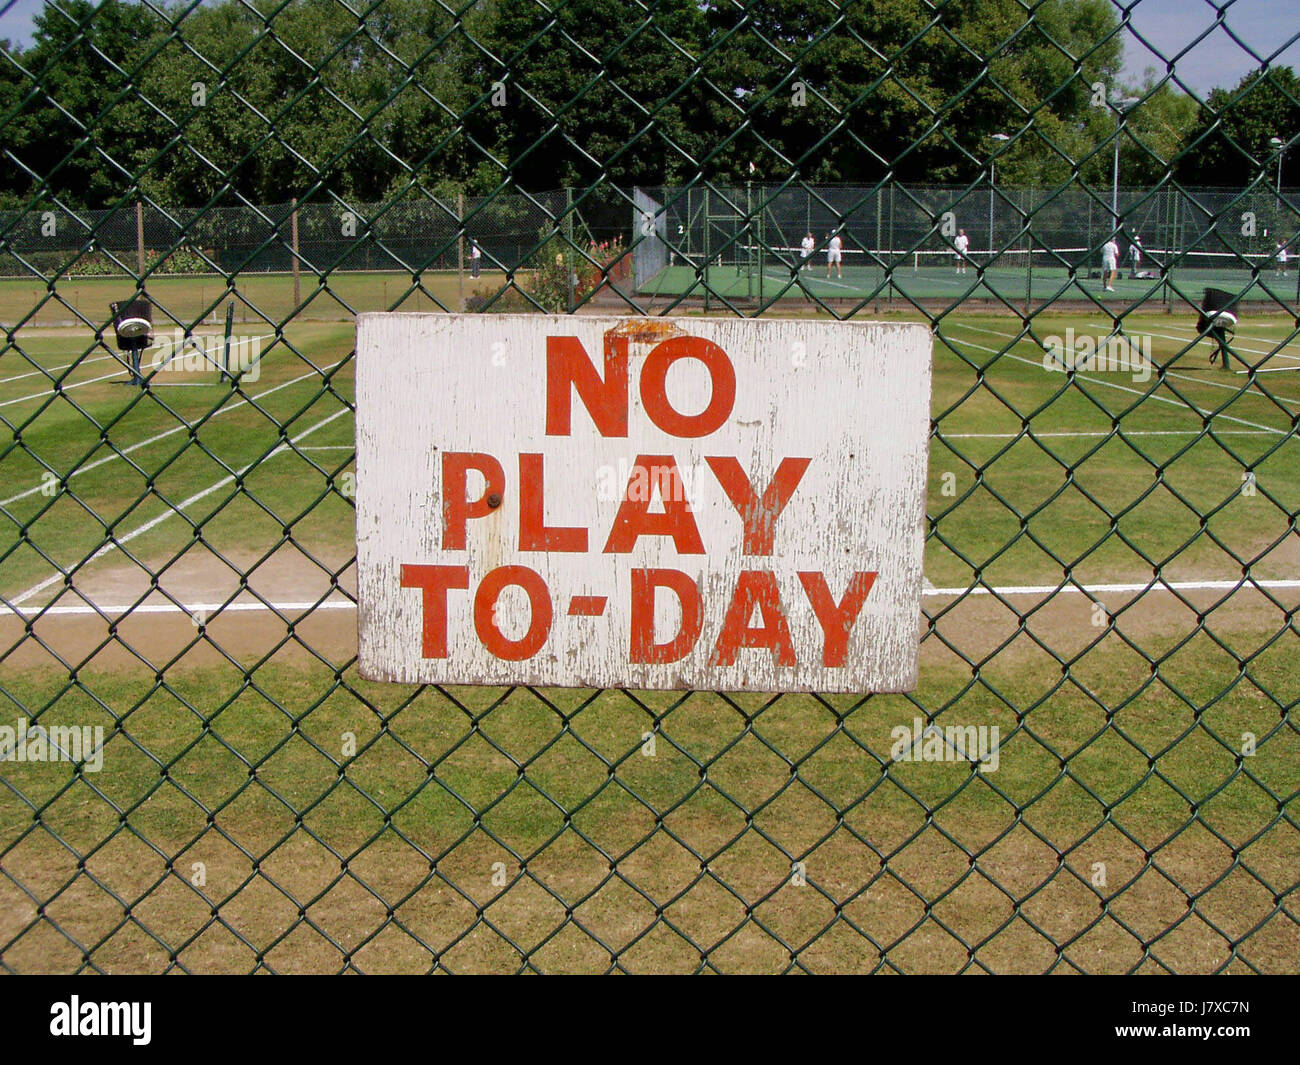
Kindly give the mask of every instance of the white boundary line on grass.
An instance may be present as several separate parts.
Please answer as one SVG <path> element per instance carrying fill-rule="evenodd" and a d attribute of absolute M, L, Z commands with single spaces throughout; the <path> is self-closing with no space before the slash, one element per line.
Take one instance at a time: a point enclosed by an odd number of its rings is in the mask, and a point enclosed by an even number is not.
<path fill-rule="evenodd" d="M 5 407 L 38 399 L 49 399 L 67 392 L 75 388 L 84 387 L 88 385 L 105 381 L 121 376 L 127 370 L 119 369 L 113 373 L 87 380 L 61 386 L 57 389 L 46 390 L 42 392 L 0 402 L 0 407 Z"/>
<path fill-rule="evenodd" d="M 1183 351 L 1194 350 L 1193 345 L 1209 338 L 1196 335 L 1185 337 L 1153 332 L 1135 330 L 1134 332 L 1160 339 L 1166 339 L 1186 345 Z M 1289 360 L 1300 363 L 1300 355 L 1287 354 L 1280 348 L 1269 350 L 1264 350 L 1242 346 L 1234 344 L 1234 350 L 1251 354 Z M 1089 326 L 1095 328 L 1106 328 L 1106 323 L 1088 322 Z M 1166 326 L 1166 328 L 1181 328 L 1176 326 Z"/>
<path fill-rule="evenodd" d="M 1172 372 L 1166 372 L 1164 376 L 1221 389 L 1226 389 L 1238 394 L 1262 399 L 1274 404 L 1286 407 L 1287 402 L 1295 402 L 1289 397 L 1275 397 L 1264 394 L 1249 391 L 1242 393 L 1240 388 L 1224 382 Z M 1017 337 L 1013 334 L 958 322 L 953 322 L 952 326 L 1002 337 L 1013 340 L 1017 343 L 1028 343 L 1041 350 L 1046 350 L 1038 347 L 1038 343 L 1032 336 Z M 1163 399 L 1167 402 L 1174 402 L 1166 397 L 1161 397 L 1138 390 L 1125 389 L 1155 399 Z M 1113 387 L 1123 387 L 1093 376 L 1088 376 L 1084 379 L 1109 384 Z M 1104 323 L 1088 323 L 1093 327 L 1104 327 Z M 1193 407 L 1197 412 L 1203 414 L 1210 413 Z M 1244 422 L 1258 428 L 1265 428 L 1254 423 Z M 1171 337 L 1163 337 L 1177 341 L 1181 338 Z M 1227 415 L 1214 415 L 1218 417 L 1231 418 Z M 1162 336 L 1162 334 L 1149 334 L 1153 336 Z M 1242 418 L 1233 420 L 1245 421 Z M 1014 358 L 1018 356 L 1009 356 Z"/>
<path fill-rule="evenodd" d="M 1193 412 L 1204 417 L 1216 418 L 1240 424 L 1272 434 L 1286 437 L 1290 435 L 1289 431 L 1278 429 L 1226 414 L 1206 411 L 1194 405 L 1150 393 L 1090 375 L 1076 372 L 1075 376 L 1091 382 L 1156 401 L 1175 406 L 1185 411 Z M 1041 360 L 1035 360 L 1011 354 L 1009 350 L 990 348 L 971 341 L 956 341 L 982 351 L 1028 364 L 1041 367 Z M 1010 337 L 1012 335 L 953 322 L 950 327 L 967 329 Z M 1032 343 L 1032 338 L 1016 338 L 1017 344 L 1027 339 Z M 1199 381 L 1196 377 L 1188 380 Z"/>
<path fill-rule="evenodd" d="M 1185 430 L 1141 430 L 1121 432 L 1117 430 L 1042 432 L 1027 430 L 1020 432 L 992 433 L 944 433 L 939 436 L 940 441 L 952 439 L 1013 439 L 1023 436 L 1027 438 L 1094 438 L 1115 435 L 1116 439 L 1145 436 L 1183 436 L 1198 435 L 1203 431 L 1198 429 Z M 1243 430 L 1216 430 L 1216 436 L 1239 435 L 1245 436 L 1276 435 L 1270 430 L 1241 429 Z"/>
<path fill-rule="evenodd" d="M 35 376 L 48 376 L 58 371 L 80 366 L 93 362 L 117 358 L 112 355 L 102 355 L 59 366 L 35 370 L 7 378 L 0 378 L 0 385 L 3 385 Z M 31 357 L 23 352 L 24 357 Z"/>
<path fill-rule="evenodd" d="M 57 395 L 77 387 L 83 387 L 94 383 L 98 383 L 129 372 L 128 368 L 123 364 L 121 369 L 112 374 L 89 380 L 66 385 L 56 389 L 51 389 L 26 396 L 0 402 L 0 408 L 15 404 L 41 398 Z M 272 333 L 239 339 L 243 340 L 260 340 L 274 338 L 277 334 Z M 151 382 L 150 386 L 154 388 L 155 384 L 174 386 L 180 383 L 164 382 Z M 222 336 L 222 333 L 202 334 L 189 334 L 195 336 Z M 147 369 L 151 371 L 162 368 L 149 365 Z M 112 355 L 98 358 L 116 358 Z M 122 362 L 122 358 L 117 358 L 118 363 Z M 81 365 L 79 363 L 74 363 L 69 366 Z M 21 376 L 32 376 L 30 373 Z M 12 378 L 11 380 L 17 380 L 21 378 Z M 0 380 L 0 384 L 7 383 Z M 142 372 L 146 368 L 142 367 Z"/>
<path fill-rule="evenodd" d="M 1282 341 L 1276 341 L 1272 338 L 1248 334 L 1237 331 L 1234 336 L 1252 343 L 1281 345 L 1282 349 L 1294 345 L 1300 345 L 1300 340 L 1293 337 Z M 1167 322 L 1161 327 L 1168 329 L 1190 333 L 1195 339 L 1211 339 L 1202 336 L 1193 328 L 1173 322 Z"/>
<path fill-rule="evenodd" d="M 1293 360 L 1298 365 L 1256 369 L 1254 373 L 1269 372 L 1283 372 L 1300 370 L 1300 355 L 1288 355 L 1279 350 L 1262 350 L 1234 345 L 1234 350 L 1274 358 Z M 1230 385 L 1201 378 L 1190 378 L 1183 374 L 1167 373 L 1166 376 L 1187 380 L 1196 380 L 1215 387 L 1239 390 Z M 1162 333 L 1148 333 L 1152 337 L 1171 340 L 1175 342 L 1190 345 L 1193 338 L 1185 338 Z M 1258 396 L 1284 406 L 1288 402 L 1295 402 L 1291 397 L 1273 397 L 1259 392 Z M 1105 328 L 1105 323 L 1089 322 L 1090 327 Z M 1247 370 L 1233 370 L 1234 374 L 1247 374 L 1251 372 Z M 1245 395 L 1257 395 L 1252 392 L 1246 392 Z M 1176 325 L 1167 328 L 1181 328 Z M 1207 339 L 1197 336 L 1193 339 Z"/>
<path fill-rule="evenodd" d="M 1093 599 L 1112 594 L 1163 592 L 1300 590 L 1300 580 L 1260 579 L 1246 581 L 1238 580 L 1171 581 L 1120 583 L 1085 586 L 1030 585 L 991 587 L 985 586 L 938 588 L 927 584 L 922 593 L 925 597 L 990 596 L 1054 596 L 1064 594 L 1081 594 Z M 274 612 L 285 613 L 322 610 L 356 610 L 356 603 L 351 600 L 330 598 L 320 602 L 268 602 L 204 603 L 178 605 L 172 602 L 135 605 L 101 605 L 32 607 L 0 606 L 0 617 L 13 616 L 27 618 L 39 616 L 108 616 L 115 621 L 127 620 L 133 614 L 181 614 L 192 616 L 200 611 L 206 614 Z"/>
<path fill-rule="evenodd" d="M 110 462 L 121 460 L 128 454 L 173 435 L 193 428 L 195 423 L 186 422 L 134 444 L 115 450 L 113 454 L 79 466 L 69 474 L 70 478 Z M 319 371 L 304 374 L 249 397 L 221 407 L 209 415 L 205 422 L 270 395 L 280 390 L 314 377 L 319 377 L 343 363 L 343 359 L 333 364 L 321 367 Z M 4 499 L 0 499 L 1 508 L 44 490 L 41 484 Z"/>
<path fill-rule="evenodd" d="M 355 610 L 356 604 L 348 599 L 327 599 L 319 603 L 309 602 L 237 602 L 224 605 L 218 602 L 180 605 L 171 602 L 133 605 L 101 605 L 33 607 L 10 608 L 0 605 L 0 617 L 15 616 L 27 618 L 37 616 L 91 616 L 108 615 L 112 620 L 119 621 L 136 614 L 151 615 L 180 614 L 192 616 L 201 611 L 204 615 L 233 613 L 268 612 L 273 610 L 283 613 L 323 610 Z"/>
<path fill-rule="evenodd" d="M 1094 598 L 1101 595 L 1157 591 L 1219 591 L 1265 589 L 1300 589 L 1300 580 L 1276 579 L 1247 580 L 1155 581 L 1081 586 L 1071 584 L 1062 586 L 1048 585 L 1031 585 L 995 587 L 979 586 L 964 588 L 926 588 L 922 594 L 928 596 L 995 595 L 1003 596 L 1081 594 Z"/>
<path fill-rule="evenodd" d="M 191 505 L 241 477 L 278 454 L 293 451 L 292 445 L 338 418 L 353 413 L 349 408 L 345 408 L 328 416 L 276 448 L 268 455 L 249 464 L 236 472 L 221 479 L 177 504 L 128 533 L 105 544 L 76 566 L 79 570 L 183 511 Z M 10 603 L 17 605 L 66 578 L 64 572 L 57 572 L 12 599 Z"/>

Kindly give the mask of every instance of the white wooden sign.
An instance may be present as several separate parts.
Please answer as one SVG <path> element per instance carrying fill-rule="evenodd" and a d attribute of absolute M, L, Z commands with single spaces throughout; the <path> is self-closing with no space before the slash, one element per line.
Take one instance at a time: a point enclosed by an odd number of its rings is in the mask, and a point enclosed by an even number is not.
<path fill-rule="evenodd" d="M 369 679 L 409 682 L 771 691 L 906 691 L 916 684 L 929 423 L 931 339 L 925 325 L 893 323 L 381 313 L 357 318 L 357 516 L 360 670 Z"/>

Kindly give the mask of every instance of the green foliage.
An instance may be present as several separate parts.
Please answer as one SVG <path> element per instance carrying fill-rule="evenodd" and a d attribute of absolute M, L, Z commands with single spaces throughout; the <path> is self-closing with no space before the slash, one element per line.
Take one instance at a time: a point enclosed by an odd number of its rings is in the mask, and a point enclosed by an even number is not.
<path fill-rule="evenodd" d="M 5 127 L 6 142 L 20 164 L 0 175 L 0 204 L 20 202 L 38 191 L 31 174 L 47 176 L 56 195 L 73 208 L 112 206 L 135 187 L 166 204 L 381 201 L 415 187 L 445 198 L 608 182 L 622 187 L 793 173 L 807 181 L 928 183 L 976 180 L 986 171 L 997 131 L 1014 136 L 997 161 L 1003 184 L 1106 180 L 1114 116 L 1089 104 L 1093 84 L 1115 85 L 1122 58 L 1115 12 L 1108 0 L 951 0 L 935 12 L 910 0 L 833 7 L 818 0 L 777 0 L 745 8 L 671 0 L 656 5 L 652 21 L 638 0 L 577 0 L 555 7 L 484 0 L 458 13 L 417 0 L 388 0 L 359 16 L 334 0 L 216 2 L 180 11 L 121 0 L 70 0 L 41 12 L 32 48 L 0 57 L 0 108 L 16 111 Z M 1138 140 L 1124 147 L 1135 180 L 1179 153 L 1193 103 L 1168 85 L 1156 88 L 1129 121 Z M 1273 107 L 1252 91 L 1248 109 Z"/>
<path fill-rule="evenodd" d="M 539 234 L 540 245 L 529 261 L 529 279 L 526 288 L 529 297 L 545 311 L 555 313 L 564 312 L 570 309 L 577 280 L 573 265 L 573 250 L 559 235 L 550 235 L 543 229 Z"/>
<path fill-rule="evenodd" d="M 1178 177 L 1186 183 L 1237 188 L 1252 180 L 1271 187 L 1277 180 L 1277 150 L 1269 141 L 1276 136 L 1289 146 L 1283 158 L 1282 182 L 1285 187 L 1300 184 L 1300 80 L 1290 67 L 1274 67 L 1250 73 L 1233 89 L 1214 89 L 1201 108 L 1178 168 Z"/>
<path fill-rule="evenodd" d="M 0 276 L 30 277 L 34 271 L 46 277 L 76 276 L 80 277 L 125 276 L 136 268 L 136 252 L 116 252 L 114 257 L 103 251 L 73 253 L 66 250 L 23 252 L 21 260 L 12 254 L 0 255 Z M 191 275 L 213 272 L 214 252 L 208 252 L 206 258 L 193 248 L 181 247 L 168 254 L 159 262 L 160 253 L 150 249 L 145 250 L 146 269 L 154 274 L 173 275 Z"/>

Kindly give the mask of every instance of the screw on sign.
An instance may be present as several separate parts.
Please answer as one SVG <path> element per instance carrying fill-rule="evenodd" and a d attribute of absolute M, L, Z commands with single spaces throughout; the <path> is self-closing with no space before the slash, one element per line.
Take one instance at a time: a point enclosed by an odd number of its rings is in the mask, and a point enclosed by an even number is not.
<path fill-rule="evenodd" d="M 363 677 L 387 681 L 775 691 L 903 691 L 916 683 L 929 413 L 930 331 L 908 324 L 689 319 L 621 320 L 582 317 L 368 314 L 358 317 L 358 545 L 360 664 Z M 598 488 L 610 469 L 627 471 L 617 499 Z M 484 371 L 496 343 L 514 353 L 507 369 Z M 787 357 L 796 342 L 806 357 L 796 369 Z"/>

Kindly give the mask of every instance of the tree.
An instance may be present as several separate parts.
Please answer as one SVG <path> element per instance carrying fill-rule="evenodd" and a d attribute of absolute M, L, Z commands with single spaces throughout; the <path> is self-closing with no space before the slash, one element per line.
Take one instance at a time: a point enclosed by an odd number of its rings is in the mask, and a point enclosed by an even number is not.
<path fill-rule="evenodd" d="M 653 19 L 647 18 L 645 5 L 634 0 L 572 0 L 549 13 L 544 6 L 503 1 L 489 4 L 476 51 L 463 75 L 475 100 L 466 128 L 475 144 L 494 148 L 502 168 L 496 177 L 530 190 L 586 185 L 603 177 L 616 185 L 660 184 L 691 173 L 693 153 L 700 150 L 699 136 L 689 131 L 700 23 L 698 6 L 690 0 L 666 0 L 653 6 Z"/>
<path fill-rule="evenodd" d="M 1019 141 L 1008 179 L 1040 172 L 1055 159 L 1068 174 L 1068 153 L 1079 148 L 1077 131 L 1087 126 L 1090 83 L 1113 76 L 1122 59 L 1114 14 L 1106 0 L 1046 0 L 1029 10 L 1016 0 L 953 0 L 936 10 L 905 0 L 883 0 L 836 9 L 808 0 L 776 0 L 742 13 L 721 4 L 709 7 L 710 32 L 729 41 L 705 66 L 709 83 L 733 88 L 740 105 L 716 96 L 707 106 L 718 143 L 734 142 L 739 150 L 718 161 L 718 167 L 739 176 L 750 158 L 783 171 L 794 165 L 805 180 L 875 182 L 890 177 L 919 184 L 972 180 L 985 168 L 993 132 L 1009 132 Z M 807 89 L 801 104 L 796 83 Z"/>
<path fill-rule="evenodd" d="M 20 56 L 25 75 L 20 90 L 32 94 L 15 129 L 12 151 L 26 169 L 47 180 L 56 194 L 74 207 L 101 207 L 115 202 L 133 186 L 133 176 L 147 157 L 155 128 L 148 106 L 134 89 L 130 74 L 152 47 L 159 25 L 154 15 L 141 5 L 110 0 L 97 4 L 84 0 L 70 0 L 48 6 L 35 16 L 34 45 Z"/>
<path fill-rule="evenodd" d="M 1290 146 L 1283 159 L 1282 185 L 1292 187 L 1300 184 L 1300 143 L 1295 143 L 1300 130 L 1300 80 L 1292 67 L 1274 67 L 1249 73 L 1234 89 L 1214 89 L 1205 101 L 1178 164 L 1178 179 L 1188 185 L 1239 187 L 1256 178 L 1270 187 L 1276 181 L 1277 151 L 1269 142 L 1275 136 Z"/>

